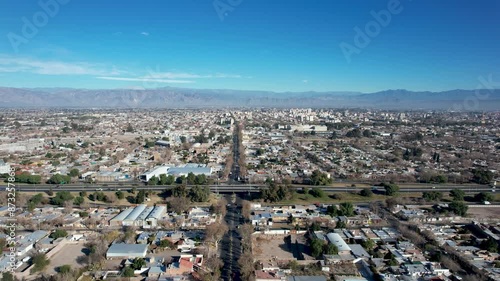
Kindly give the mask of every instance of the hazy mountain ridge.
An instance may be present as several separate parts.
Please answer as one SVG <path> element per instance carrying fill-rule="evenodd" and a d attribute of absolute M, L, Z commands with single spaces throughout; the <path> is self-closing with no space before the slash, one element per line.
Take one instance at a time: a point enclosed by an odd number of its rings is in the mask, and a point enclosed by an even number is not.
<path fill-rule="evenodd" d="M 147 108 L 154 107 L 158 108 L 205 107 L 312 107 L 355 108 L 406 109 L 482 110 L 498 110 L 500 106 L 500 90 L 481 90 L 481 95 L 476 95 L 475 90 L 455 90 L 440 92 L 431 92 L 427 91 L 417 92 L 402 90 L 389 90 L 372 93 L 346 92 L 291 92 L 281 93 L 266 91 L 249 91 L 218 89 L 213 90 L 166 87 L 162 88 L 142 90 L 126 89 L 101 89 L 36 88 L 32 89 L 0 87 L 0 100 L 2 100 L 2 107 L 46 107 L 97 108 Z"/>

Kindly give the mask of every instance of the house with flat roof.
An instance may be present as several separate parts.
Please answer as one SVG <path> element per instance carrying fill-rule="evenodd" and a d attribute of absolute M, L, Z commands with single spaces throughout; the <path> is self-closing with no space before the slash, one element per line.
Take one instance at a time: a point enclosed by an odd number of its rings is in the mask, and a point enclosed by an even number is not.
<path fill-rule="evenodd" d="M 115 243 L 117 244 L 112 244 L 109 248 L 106 254 L 106 258 L 110 259 L 115 258 L 143 258 L 145 257 L 147 253 L 148 245 L 146 244 L 135 244 Z"/>
<path fill-rule="evenodd" d="M 328 233 L 326 236 L 328 240 L 328 242 L 335 245 L 338 249 L 338 254 L 341 255 L 345 254 L 349 254 L 351 253 L 351 249 L 348 244 L 344 241 L 340 235 L 336 233 Z"/>

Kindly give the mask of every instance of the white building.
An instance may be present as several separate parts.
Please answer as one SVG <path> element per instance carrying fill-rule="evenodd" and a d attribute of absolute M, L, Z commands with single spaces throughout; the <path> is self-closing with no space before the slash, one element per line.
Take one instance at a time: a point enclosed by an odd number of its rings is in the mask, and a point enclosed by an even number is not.
<path fill-rule="evenodd" d="M 338 248 L 338 252 L 340 255 L 345 254 L 349 254 L 351 253 L 351 249 L 348 245 L 339 234 L 335 233 L 328 233 L 327 236 L 329 243 L 333 244 Z"/>
<path fill-rule="evenodd" d="M 169 166 L 160 166 L 155 168 L 140 175 L 140 180 L 145 181 L 143 182 L 148 182 L 153 176 L 159 178 L 161 174 L 172 175 L 176 177 L 185 176 L 192 172 L 194 175 L 199 175 L 203 174 L 209 177 L 212 173 L 212 169 L 210 167 L 206 167 L 206 165 L 200 164 L 192 164 L 191 164 L 179 167 Z"/>
<path fill-rule="evenodd" d="M 10 173 L 10 164 L 4 162 L 3 159 L 0 159 L 0 174 L 3 174 Z"/>

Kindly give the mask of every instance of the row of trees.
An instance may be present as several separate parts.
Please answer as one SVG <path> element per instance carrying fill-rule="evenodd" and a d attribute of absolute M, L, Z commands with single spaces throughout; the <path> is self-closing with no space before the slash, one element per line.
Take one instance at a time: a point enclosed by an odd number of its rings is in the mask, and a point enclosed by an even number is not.
<path fill-rule="evenodd" d="M 326 213 L 332 217 L 341 216 L 353 216 L 354 214 L 354 207 L 352 203 L 350 202 L 342 202 L 344 203 L 340 203 L 339 208 L 336 207 L 336 205 L 331 205 L 327 207 Z"/>
<path fill-rule="evenodd" d="M 195 173 L 190 172 L 187 176 L 181 176 L 176 178 L 172 175 L 161 174 L 159 177 L 154 176 L 148 181 L 148 185 L 171 185 L 175 183 L 181 184 L 196 185 L 201 185 L 208 184 L 209 180 L 206 175 L 202 174 L 198 175 L 193 174 Z"/>
<path fill-rule="evenodd" d="M 320 172 L 319 170 L 314 170 L 310 178 L 310 181 L 311 185 L 327 185 L 332 184 L 333 180 L 328 176 L 328 174 Z"/>
<path fill-rule="evenodd" d="M 183 213 L 188 210 L 189 206 L 191 202 L 206 202 L 209 200 L 211 192 L 209 186 L 197 186 L 199 185 L 193 187 L 188 190 L 185 184 L 181 184 L 172 189 L 171 193 L 172 195 L 171 199 L 169 202 L 169 207 L 175 212 L 179 214 Z"/>
<path fill-rule="evenodd" d="M 270 181 L 272 182 L 268 182 L 268 187 L 266 188 L 261 189 L 261 199 L 262 199 L 267 202 L 276 202 L 284 200 L 289 200 L 293 197 L 294 191 L 287 185 L 278 185 L 274 182 Z"/>
<path fill-rule="evenodd" d="M 72 169 L 69 174 L 70 175 L 66 175 L 56 174 L 50 177 L 46 182 L 46 183 L 51 184 L 61 184 L 70 183 L 73 176 L 74 177 L 78 177 L 79 173 L 78 169 Z M 27 172 L 24 172 L 17 175 L 15 175 L 15 182 L 21 183 L 36 184 L 40 184 L 42 181 L 42 177 L 39 175 L 32 175 Z"/>

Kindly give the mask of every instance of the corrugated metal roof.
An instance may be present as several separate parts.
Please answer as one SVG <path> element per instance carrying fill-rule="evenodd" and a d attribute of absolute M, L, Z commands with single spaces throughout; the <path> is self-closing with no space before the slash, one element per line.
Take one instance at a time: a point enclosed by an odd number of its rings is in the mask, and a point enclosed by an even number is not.
<path fill-rule="evenodd" d="M 146 205 L 142 204 L 135 207 L 135 209 L 123 220 L 130 221 L 135 221 L 140 214 L 146 209 Z"/>
<path fill-rule="evenodd" d="M 129 208 L 123 211 L 113 218 L 112 217 L 111 221 L 122 221 L 135 209 L 133 208 Z"/>
<path fill-rule="evenodd" d="M 150 213 L 146 219 L 155 218 L 155 219 L 159 219 L 162 214 L 166 212 L 166 207 L 164 206 L 155 206 L 155 207 L 151 213 Z"/>
<path fill-rule="evenodd" d="M 330 243 L 334 244 L 338 249 L 340 251 L 351 251 L 351 249 L 347 244 L 342 238 L 339 234 L 335 233 L 331 233 L 327 234 L 327 239 L 328 239 Z"/>
<path fill-rule="evenodd" d="M 135 257 L 142 256 L 143 258 L 146 254 L 148 245 L 146 244 L 112 244 L 108 250 L 107 252 L 107 256 L 110 257 L 128 257 L 126 256 Z"/>
<path fill-rule="evenodd" d="M 145 220 L 152 211 L 153 211 L 154 207 L 152 206 L 145 208 L 144 211 L 135 219 L 141 221 Z"/>

